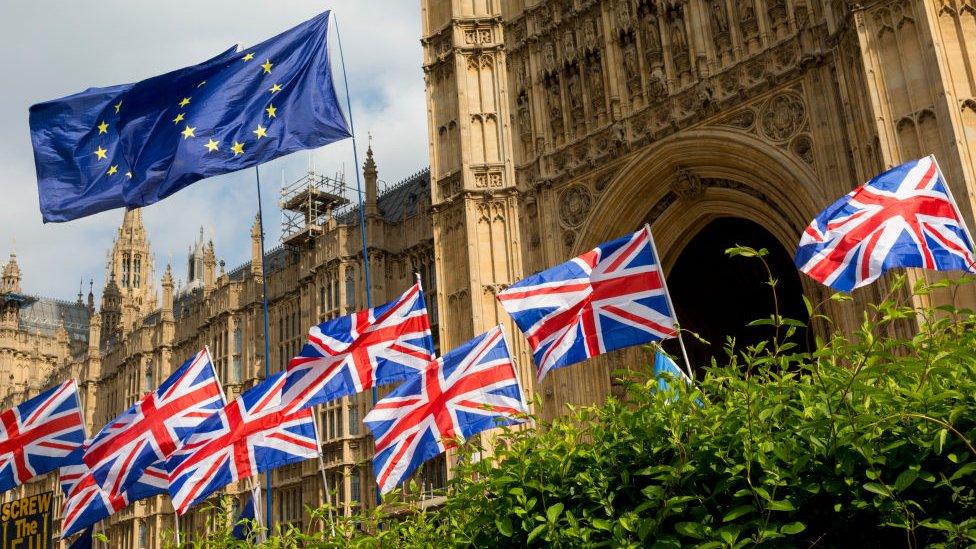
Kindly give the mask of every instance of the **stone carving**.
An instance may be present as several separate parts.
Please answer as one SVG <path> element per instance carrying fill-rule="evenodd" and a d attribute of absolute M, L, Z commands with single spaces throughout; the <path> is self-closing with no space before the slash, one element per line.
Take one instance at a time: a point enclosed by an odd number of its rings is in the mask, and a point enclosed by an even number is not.
<path fill-rule="evenodd" d="M 671 49 L 675 70 L 681 79 L 683 80 L 690 76 L 690 66 L 689 51 L 683 15 L 683 10 L 681 5 L 676 5 L 669 10 L 669 34 Z"/>
<path fill-rule="evenodd" d="M 704 190 L 701 180 L 696 174 L 679 166 L 676 170 L 675 177 L 670 186 L 671 190 L 680 198 L 684 200 L 693 200 L 697 199 L 703 194 Z"/>
<path fill-rule="evenodd" d="M 569 97 L 571 113 L 574 130 L 577 132 L 585 128 L 585 113 L 583 107 L 583 99 L 579 73 L 577 65 L 569 67 L 566 79 L 567 85 L 567 92 Z"/>
<path fill-rule="evenodd" d="M 759 30 L 754 3 L 754 0 L 744 0 L 741 5 L 740 18 L 740 29 L 743 37 L 747 43 L 747 48 L 749 51 L 758 46 L 758 36 Z"/>
<path fill-rule="evenodd" d="M 572 228 L 580 226 L 586 218 L 590 210 L 592 203 L 592 197 L 585 187 L 577 184 L 570 187 L 563 192 L 560 196 L 559 202 L 560 212 L 559 211 L 560 219 L 564 226 Z"/>
<path fill-rule="evenodd" d="M 474 173 L 474 177 L 475 187 L 480 189 L 493 188 L 498 188 L 502 187 L 502 183 L 501 172 L 490 172 Z"/>
<path fill-rule="evenodd" d="M 813 164 L 815 160 L 813 152 L 813 145 L 812 141 L 808 135 L 801 134 L 792 141 L 790 148 L 796 155 L 809 164 Z"/>
<path fill-rule="evenodd" d="M 577 56 L 574 33 L 571 29 L 567 29 L 563 36 L 563 49 L 564 61 L 567 63 L 571 63 L 575 61 Z"/>
<path fill-rule="evenodd" d="M 652 70 L 648 78 L 648 95 L 650 100 L 653 101 L 666 97 L 668 91 L 666 77 L 662 66 L 655 66 Z"/>
<path fill-rule="evenodd" d="M 629 0 L 619 0 L 616 5 L 616 17 L 618 30 L 623 31 L 629 30 L 632 26 L 632 20 L 630 11 Z"/>
<path fill-rule="evenodd" d="M 803 102 L 795 95 L 787 93 L 774 97 L 765 107 L 760 118 L 760 126 L 764 134 L 771 139 L 779 141 L 785 141 L 799 130 L 804 121 L 805 109 Z"/>
<path fill-rule="evenodd" d="M 531 147 L 532 134 L 531 123 L 531 111 L 530 113 L 528 94 L 524 91 L 517 97 L 517 112 L 518 128 L 519 134 L 523 142 L 523 146 L 527 148 Z"/>
<path fill-rule="evenodd" d="M 729 26 L 725 4 L 725 0 L 712 0 L 711 3 L 710 15 L 711 23 L 715 45 L 720 51 L 730 47 Z"/>
<path fill-rule="evenodd" d="M 564 131 L 563 122 L 561 101 L 560 84 L 558 77 L 551 77 L 546 86 L 548 97 L 549 119 L 554 138 L 561 139 Z"/>
<path fill-rule="evenodd" d="M 722 122 L 721 124 L 730 126 L 746 130 L 752 128 L 755 121 L 755 112 L 750 109 L 744 109 L 734 114 L 730 117 Z"/>
<path fill-rule="evenodd" d="M 543 67 L 546 72 L 550 73 L 556 70 L 556 57 L 554 45 L 550 42 L 547 42 L 543 49 Z"/>
<path fill-rule="evenodd" d="M 592 109 L 595 114 L 600 115 L 604 113 L 606 102 L 602 63 L 599 55 L 594 55 L 589 64 L 588 74 L 589 80 L 589 87 Z"/>
<path fill-rule="evenodd" d="M 525 60 L 520 59 L 515 62 L 515 77 L 516 89 L 520 94 L 524 91 L 527 85 L 527 78 L 525 64 Z"/>
<path fill-rule="evenodd" d="M 599 48 L 599 44 L 597 28 L 597 22 L 593 19 L 588 19 L 584 26 L 584 33 L 583 46 L 586 51 L 591 52 L 595 51 Z"/>
<path fill-rule="evenodd" d="M 641 86 L 640 69 L 635 45 L 633 39 L 629 39 L 621 44 L 624 69 L 628 90 L 632 96 L 639 95 Z"/>

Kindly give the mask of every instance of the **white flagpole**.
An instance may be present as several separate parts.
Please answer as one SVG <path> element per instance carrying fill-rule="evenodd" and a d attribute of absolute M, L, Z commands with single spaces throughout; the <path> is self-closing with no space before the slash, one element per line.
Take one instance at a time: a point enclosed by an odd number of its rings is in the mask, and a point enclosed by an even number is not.
<path fill-rule="evenodd" d="M 694 375 L 684 342 L 682 336 L 679 322 L 677 318 L 677 314 L 671 298 L 661 260 L 649 224 L 645 224 L 645 228 L 648 232 L 649 239 L 651 244 L 652 251 L 655 257 L 655 261 L 657 265 L 668 306 L 678 328 L 677 332 L 677 336 L 686 367 L 687 372 L 691 380 L 694 380 Z"/>
<path fill-rule="evenodd" d="M 255 519 L 259 526 L 263 529 L 264 533 L 260 537 L 262 542 L 267 539 L 268 531 L 269 526 L 264 525 L 264 522 L 261 509 L 261 488 L 260 483 L 256 477 L 252 477 L 251 486 L 251 495 L 254 508 Z M 270 475 L 270 471 L 266 474 Z"/>
<path fill-rule="evenodd" d="M 319 469 L 322 477 L 328 511 L 328 515 L 332 535 L 335 536 L 335 526 L 332 506 L 331 495 L 328 482 L 324 460 L 322 454 L 317 419 L 317 411 L 313 409 L 312 417 L 313 419 L 313 426 L 316 436 L 317 454 L 319 465 Z"/>

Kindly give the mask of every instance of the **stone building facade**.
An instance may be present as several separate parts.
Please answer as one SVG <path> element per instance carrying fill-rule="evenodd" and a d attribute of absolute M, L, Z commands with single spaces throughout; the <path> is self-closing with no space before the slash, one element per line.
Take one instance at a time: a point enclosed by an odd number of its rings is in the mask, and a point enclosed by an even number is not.
<path fill-rule="evenodd" d="M 270 321 L 271 372 L 278 372 L 300 349 L 310 325 L 366 307 L 358 210 L 348 209 L 327 214 L 305 233 L 262 255 L 257 221 L 251 231 L 252 260 L 230 271 L 218 260 L 214 243 L 201 237 L 188 251 L 188 280 L 177 288 L 169 265 L 162 274 L 159 297 L 154 282 L 153 252 L 138 210 L 127 212 L 109 254 L 101 305 L 96 311 L 93 294 L 72 303 L 20 294 L 21 273 L 13 253 L 0 282 L 0 380 L 2 407 L 7 408 L 70 376 L 78 379 L 89 434 L 102 426 L 164 380 L 182 361 L 208 345 L 228 401 L 265 377 L 261 269 L 267 269 Z M 370 149 L 364 167 L 366 225 L 374 303 L 381 303 L 400 295 L 419 275 L 428 296 L 434 331 L 438 330 L 428 171 L 424 170 L 379 193 L 377 167 Z M 327 478 L 343 512 L 376 502 L 371 470 L 372 442 L 361 420 L 371 406 L 371 394 L 365 393 L 321 406 L 317 408 Z M 131 505 L 100 525 L 115 548 L 161 548 L 163 533 L 174 528 L 173 512 L 167 496 L 157 496 Z M 312 460 L 273 471 L 273 513 L 276 522 L 311 528 L 305 506 L 317 507 L 326 500 L 318 463 Z M 60 504 L 55 475 L 49 475 L 4 494 L 6 500 L 53 489 Z M 446 465 L 443 459 L 428 464 L 421 478 L 428 493 L 446 483 Z M 199 507 L 181 519 L 181 530 L 204 531 L 210 516 Z M 227 487 L 243 504 L 249 484 Z"/>
<path fill-rule="evenodd" d="M 440 337 L 451 345 L 506 319 L 492 295 L 512 282 L 647 224 L 651 225 L 680 321 L 687 328 L 718 338 L 772 312 L 769 296 L 750 289 L 767 276 L 723 256 L 722 250 L 736 243 L 766 247 L 780 285 L 782 312 L 805 318 L 801 294 L 818 304 L 828 295 L 824 288 L 797 273 L 790 258 L 803 229 L 823 207 L 886 168 L 934 152 L 971 228 L 976 196 L 976 6 L 970 0 L 884 0 L 861 3 L 832 0 L 421 0 L 434 216 L 434 245 L 440 281 L 439 304 L 447 319 Z M 613 390 L 610 372 L 616 365 L 650 360 L 646 350 L 632 349 L 551 373 L 540 388 L 543 417 L 559 413 L 564 404 L 594 402 Z M 837 327 L 851 328 L 861 307 L 887 293 L 890 277 L 854 293 L 854 303 L 823 305 Z M 717 353 L 715 346 L 691 349 L 694 363 Z M 957 295 L 958 304 L 976 306 L 972 287 Z M 940 275 L 917 270 L 909 278 L 937 279 Z M 523 366 L 531 364 L 516 334 Z"/>

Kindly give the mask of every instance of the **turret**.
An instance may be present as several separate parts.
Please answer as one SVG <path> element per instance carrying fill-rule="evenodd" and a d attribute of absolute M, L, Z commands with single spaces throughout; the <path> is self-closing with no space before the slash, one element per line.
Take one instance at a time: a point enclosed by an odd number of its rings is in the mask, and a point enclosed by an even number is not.
<path fill-rule="evenodd" d="M 20 285 L 21 279 L 21 273 L 16 260 L 16 253 L 12 250 L 9 260 L 3 269 L 2 278 L 0 278 L 0 293 L 20 293 L 21 289 Z"/>
<path fill-rule="evenodd" d="M 163 321 L 173 321 L 173 308 L 174 304 L 173 295 L 174 286 L 171 266 L 167 265 L 162 281 L 162 287 L 163 291 L 162 300 L 161 315 Z"/>
<path fill-rule="evenodd" d="M 120 324 L 122 308 L 122 298 L 121 291 L 116 281 L 115 275 L 112 271 L 109 281 L 106 285 L 102 295 L 102 300 L 101 315 L 103 320 L 106 333 L 117 333 L 121 328 Z"/>
<path fill-rule="evenodd" d="M 251 235 L 251 254 L 252 258 L 251 267 L 251 273 L 254 278 L 259 278 L 262 276 L 263 262 L 263 258 L 261 242 L 261 225 L 259 216 L 256 215 L 255 220 L 252 226 Z"/>
<path fill-rule="evenodd" d="M 216 260 L 214 246 L 212 240 L 206 244 L 203 257 L 204 267 L 203 277 L 205 294 L 209 294 L 213 289 L 215 285 L 216 273 Z"/>
<path fill-rule="evenodd" d="M 364 212 L 366 217 L 374 217 L 378 215 L 377 198 L 378 191 L 377 187 L 378 179 L 378 174 L 373 156 L 373 152 L 371 146 L 367 149 L 366 158 L 363 167 L 363 172 L 365 183 L 365 205 Z"/>

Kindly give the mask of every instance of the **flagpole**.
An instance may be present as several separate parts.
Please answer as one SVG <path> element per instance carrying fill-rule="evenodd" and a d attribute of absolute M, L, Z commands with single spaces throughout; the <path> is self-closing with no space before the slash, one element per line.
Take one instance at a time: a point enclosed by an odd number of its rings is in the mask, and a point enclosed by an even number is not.
<path fill-rule="evenodd" d="M 645 224 L 645 228 L 647 229 L 651 246 L 659 272 L 668 306 L 677 326 L 677 336 L 686 367 L 687 372 L 691 380 L 694 381 L 694 375 L 683 338 L 681 332 L 680 324 L 677 318 L 677 314 L 671 298 L 662 264 L 651 229 L 649 224 Z"/>
<path fill-rule="evenodd" d="M 316 436 L 317 452 L 318 460 L 324 488 L 326 501 L 332 536 L 335 537 L 335 526 L 331 499 L 331 495 L 328 482 L 324 460 L 322 454 L 321 442 L 319 436 L 319 431 L 317 419 L 317 413 L 314 409 L 312 414 L 313 426 Z"/>
<path fill-rule="evenodd" d="M 178 511 L 174 507 L 174 513 L 175 535 L 176 547 L 179 548 L 181 544 L 180 533 L 179 515 Z"/>
<path fill-rule="evenodd" d="M 347 111 L 352 141 L 354 161 L 354 171 L 356 178 L 356 189 L 358 201 L 359 218 L 363 255 L 363 268 L 366 303 L 366 309 L 372 308 L 371 285 L 365 217 L 365 209 L 358 158 L 357 144 L 355 135 L 354 118 L 352 112 L 351 99 L 349 88 L 348 78 L 337 17 L 333 12 L 332 17 L 336 30 L 337 45 L 338 45 L 346 95 Z M 377 390 L 374 383 L 371 392 L 372 404 L 375 405 L 377 401 Z M 376 489 L 376 501 L 377 505 L 381 502 L 382 496 L 378 483 Z"/>
<path fill-rule="evenodd" d="M 271 373 L 270 366 L 269 319 L 269 311 L 265 254 L 265 235 L 263 225 L 263 212 L 261 196 L 260 177 L 258 166 L 255 166 L 256 185 L 257 191 L 259 229 L 260 235 L 262 292 L 264 333 L 265 369 L 265 379 L 269 378 Z M 269 470 L 266 474 L 267 483 L 266 504 L 266 523 L 269 530 L 272 520 L 272 474 Z"/>
<path fill-rule="evenodd" d="M 261 497 L 260 482 L 256 476 L 251 483 L 251 499 L 253 503 L 255 511 L 255 519 L 258 523 L 261 527 L 263 522 L 260 510 L 261 504 Z M 264 532 L 258 535 L 258 539 L 262 540 L 266 540 L 269 532 L 269 527 L 265 526 L 260 529 Z"/>

